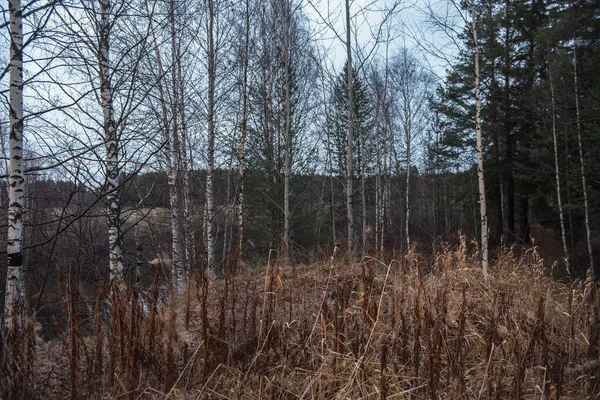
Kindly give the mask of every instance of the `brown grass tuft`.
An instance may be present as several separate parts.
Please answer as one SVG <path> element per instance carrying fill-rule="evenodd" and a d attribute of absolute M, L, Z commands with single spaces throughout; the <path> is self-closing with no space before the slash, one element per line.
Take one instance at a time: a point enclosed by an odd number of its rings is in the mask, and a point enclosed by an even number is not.
<path fill-rule="evenodd" d="M 443 245 L 429 266 L 413 247 L 402 260 L 393 260 L 388 264 L 369 258 L 333 269 L 331 265 L 285 266 L 274 251 L 265 270 L 250 270 L 223 280 L 190 285 L 184 297 L 159 305 L 158 288 L 143 295 L 145 306 L 141 307 L 135 293 L 113 300 L 109 322 L 103 322 L 100 300 L 96 303 L 94 335 L 86 338 L 79 334 L 63 345 L 80 349 L 59 355 L 41 351 L 44 360 L 67 365 L 70 357 L 93 353 L 95 358 L 88 363 L 70 361 L 72 365 L 90 365 L 86 372 L 68 375 L 68 367 L 48 381 L 53 393 L 61 393 L 60 381 L 70 376 L 77 393 L 90 398 L 276 398 L 376 398 L 413 399 L 596 398 L 600 391 L 600 297 L 597 286 L 561 283 L 548 277 L 535 247 L 520 254 L 518 248 L 502 248 L 491 268 L 490 285 L 483 283 L 476 250 L 470 251 L 464 236 L 456 249 Z M 44 389 L 45 375 L 39 367 L 36 371 L 37 390 Z"/>

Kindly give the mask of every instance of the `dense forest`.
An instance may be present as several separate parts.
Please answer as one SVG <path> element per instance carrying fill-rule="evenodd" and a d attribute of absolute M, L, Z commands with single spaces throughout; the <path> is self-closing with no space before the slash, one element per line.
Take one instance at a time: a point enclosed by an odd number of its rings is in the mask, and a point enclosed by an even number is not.
<path fill-rule="evenodd" d="M 0 234 L 7 255 L 0 259 L 3 314 L 1 398 L 120 397 L 187 396 L 241 398 L 281 398 L 382 397 L 400 393 L 407 398 L 469 398 L 485 392 L 489 398 L 598 395 L 599 354 L 600 295 L 595 294 L 600 242 L 600 99 L 600 3 L 595 0 L 453 0 L 404 2 L 397 0 L 322 2 L 299 0 L 67 0 L 8 0 L 0 26 L 2 49 L 0 131 L 1 169 L 0 212 L 7 224 Z M 44 357 L 65 369 L 45 370 L 39 364 Z M 483 340 L 467 344 L 468 328 Z M 468 348 L 481 350 L 481 359 L 470 359 Z M 497 362 L 493 351 L 511 343 Z"/>

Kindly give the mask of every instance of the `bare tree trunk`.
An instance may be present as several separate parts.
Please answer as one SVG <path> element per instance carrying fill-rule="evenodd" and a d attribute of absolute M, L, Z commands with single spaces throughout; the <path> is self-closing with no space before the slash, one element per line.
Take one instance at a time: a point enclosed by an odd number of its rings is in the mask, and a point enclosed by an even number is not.
<path fill-rule="evenodd" d="M 233 218 L 230 208 L 226 207 L 224 210 L 223 227 L 224 225 L 222 254 L 221 255 L 224 276 L 228 278 L 228 269 L 230 265 L 228 258 L 228 251 L 230 243 L 231 237 L 230 233 L 231 233 L 233 224 L 232 223 Z M 232 182 L 233 160 L 230 156 L 227 172 L 227 185 L 226 198 L 231 200 Z"/>
<path fill-rule="evenodd" d="M 549 63 L 548 73 L 551 97 L 552 123 L 555 169 L 555 175 L 557 195 L 557 199 L 559 210 L 559 215 L 561 230 L 561 235 L 567 268 L 569 268 L 569 253 L 567 245 L 566 236 L 563 207 L 562 203 L 560 179 L 560 174 L 558 157 L 557 138 L 556 116 L 553 78 L 551 68 Z"/>
<path fill-rule="evenodd" d="M 593 255 L 591 241 L 591 233 L 589 219 L 589 213 L 587 189 L 584 162 L 583 149 L 581 135 L 581 126 L 579 101 L 578 80 L 577 66 L 576 45 L 574 39 L 573 50 L 574 87 L 575 93 L 576 115 L 577 132 L 579 152 L 582 185 L 584 200 L 584 208 L 586 231 L 586 235 L 589 259 L 589 265 L 587 273 L 587 277 L 590 281 L 594 281 L 594 270 Z"/>
<path fill-rule="evenodd" d="M 139 233 L 139 221 L 135 226 L 134 231 L 136 251 L 136 262 L 132 281 L 132 285 L 135 290 L 139 292 L 141 288 L 141 270 L 143 263 L 143 249 Z"/>
<path fill-rule="evenodd" d="M 162 116 L 162 128 L 164 140 L 164 148 L 165 166 L 169 191 L 169 196 L 172 242 L 172 249 L 171 258 L 172 262 L 171 275 L 171 281 L 174 293 L 177 293 L 183 289 L 181 276 L 183 263 L 183 257 L 184 251 L 182 247 L 182 242 L 180 224 L 180 201 L 177 183 L 179 174 L 178 170 L 177 153 L 179 142 L 174 125 L 177 118 L 177 112 L 175 109 L 171 119 L 169 119 L 169 112 L 167 108 L 167 97 L 163 81 L 165 74 L 159 47 L 155 32 L 152 28 L 152 19 L 150 18 L 152 37 L 158 72 L 156 85 L 159 91 L 159 98 Z M 147 13 L 150 15 L 150 10 L 147 0 L 145 4 Z M 174 9 L 173 1 L 171 1 L 171 14 L 174 14 Z M 171 23 L 173 31 L 172 34 L 174 41 L 174 19 Z M 173 72 L 173 78 L 175 81 L 175 75 Z M 172 108 L 177 108 L 174 104 Z"/>
<path fill-rule="evenodd" d="M 410 217 L 410 202 L 409 204 L 410 196 L 410 180 L 411 158 L 411 148 L 410 129 L 408 130 L 406 141 L 407 161 L 406 165 L 407 169 L 406 174 L 406 194 L 405 198 L 406 206 L 405 204 L 406 209 L 405 220 L 406 218 L 405 232 L 406 238 L 407 250 L 411 249 L 410 248 L 410 235 L 409 231 Z"/>
<path fill-rule="evenodd" d="M 285 85 L 285 137 L 284 150 L 285 154 L 284 163 L 284 231 L 283 238 L 286 255 L 289 250 L 290 219 L 289 200 L 290 183 L 291 161 L 291 148 L 292 144 L 291 131 L 290 84 L 290 17 L 289 2 L 286 0 L 285 9 L 285 47 L 284 51 Z"/>
<path fill-rule="evenodd" d="M 336 223 L 335 220 L 335 193 L 334 188 L 333 165 L 332 154 L 330 136 L 330 131 L 328 126 L 326 131 L 327 137 L 327 153 L 329 164 L 329 172 L 330 194 L 330 215 L 332 226 L 332 238 L 333 246 L 337 245 Z"/>
<path fill-rule="evenodd" d="M 175 0 L 169 0 L 170 11 L 169 15 L 171 31 L 171 51 L 172 103 L 171 132 L 171 169 L 169 177 L 171 215 L 172 219 L 173 247 L 173 269 L 176 273 L 177 284 L 175 286 L 177 292 L 182 292 L 186 286 L 186 279 L 187 275 L 186 270 L 184 242 L 182 224 L 181 200 L 180 196 L 182 153 L 182 146 L 179 139 L 179 107 L 181 107 L 179 96 L 179 91 L 177 75 L 177 69 L 178 62 L 177 51 L 178 45 L 176 36 L 175 21 Z"/>
<path fill-rule="evenodd" d="M 409 85 L 410 76 L 404 76 L 402 84 L 403 110 L 403 120 L 405 138 L 406 152 L 406 178 L 405 209 L 405 234 L 406 236 L 407 252 L 410 248 L 410 202 L 410 188 L 411 166 L 411 149 L 413 120 Z M 406 50 L 402 53 L 405 59 L 404 64 L 408 67 Z"/>
<path fill-rule="evenodd" d="M 183 196 L 184 216 L 183 220 L 184 238 L 185 260 L 185 266 L 186 282 L 190 277 L 192 267 L 196 264 L 194 246 L 195 241 L 194 234 L 194 226 L 195 216 L 191 188 L 191 172 L 193 169 L 193 159 L 191 146 L 189 142 L 185 109 L 185 97 L 184 84 L 182 72 L 181 43 L 178 43 L 176 50 L 177 74 L 177 79 L 179 94 L 179 114 L 181 125 L 180 155 L 182 163 L 182 168 L 184 172 L 183 179 Z"/>
<path fill-rule="evenodd" d="M 382 205 L 381 198 L 381 173 L 382 173 L 379 147 L 378 145 L 377 152 L 377 171 L 375 183 L 375 253 L 379 252 L 380 246 L 380 229 L 381 225 L 380 218 L 380 214 Z"/>
<path fill-rule="evenodd" d="M 478 39 L 477 31 L 476 18 L 475 0 L 473 0 L 471 12 L 472 22 L 472 32 L 474 43 L 475 85 L 476 117 L 477 162 L 478 162 L 477 174 L 478 178 L 479 197 L 481 220 L 481 249 L 482 271 L 485 282 L 489 282 L 488 269 L 488 230 L 485 187 L 483 157 L 483 147 L 481 131 L 481 101 L 480 78 Z"/>
<path fill-rule="evenodd" d="M 566 208 L 568 223 L 568 236 L 570 244 L 569 251 L 571 253 L 576 253 L 575 247 L 573 226 L 572 209 L 571 194 L 569 180 L 570 173 L 569 168 L 569 137 L 568 132 L 565 131 L 564 138 L 564 151 L 565 157 L 564 166 L 565 170 L 564 174 L 565 178 L 566 200 Z M 577 261 L 576 256 L 570 260 L 570 266 L 577 269 Z"/>
<path fill-rule="evenodd" d="M 109 49 L 109 37 L 112 24 L 110 20 L 111 7 L 110 0 L 100 0 L 100 9 L 101 15 L 99 41 L 99 66 L 101 98 L 104 119 L 103 126 L 105 134 L 106 160 L 106 185 L 108 209 L 108 227 L 110 267 L 110 282 L 113 289 L 117 287 L 122 289 L 125 282 L 123 274 L 123 258 L 121 244 L 120 192 L 120 169 L 118 157 L 119 146 L 113 107 L 113 90 L 111 86 Z"/>
<path fill-rule="evenodd" d="M 365 179 L 366 171 L 365 166 L 366 162 L 365 157 L 365 132 L 361 136 L 361 192 L 362 222 L 362 256 L 367 255 L 367 219 L 366 196 L 366 184 Z"/>
<path fill-rule="evenodd" d="M 245 145 L 247 132 L 248 110 L 248 92 L 247 88 L 248 78 L 248 69 L 249 47 L 250 36 L 249 5 L 249 0 L 245 0 L 245 38 L 243 68 L 242 93 L 243 97 L 242 112 L 241 133 L 238 166 L 238 204 L 237 213 L 238 237 L 235 261 L 237 264 L 242 256 L 243 234 L 243 226 L 244 222 L 243 215 L 244 185 L 244 175 Z M 238 265 L 235 265 L 236 272 Z"/>
<path fill-rule="evenodd" d="M 334 247 L 337 245 L 337 241 L 335 217 L 335 199 L 333 169 L 333 161 L 331 143 L 331 134 L 329 124 L 326 124 L 326 143 L 327 147 L 326 151 L 327 157 L 327 165 L 329 176 L 329 188 L 330 194 L 329 201 L 331 225 L 331 233 L 332 243 Z M 325 115 L 330 115 L 330 104 L 327 99 L 326 85 L 326 81 L 323 77 L 322 89 L 323 87 L 323 103 L 325 106 Z"/>
<path fill-rule="evenodd" d="M 389 171 L 392 165 L 391 161 L 392 151 L 391 146 L 393 142 L 389 111 L 387 101 L 389 78 L 389 61 L 388 52 L 389 46 L 386 45 L 385 75 L 384 80 L 382 107 L 382 111 L 385 125 L 383 143 L 383 169 L 382 190 L 381 227 L 381 233 L 380 252 L 383 258 L 385 250 L 385 227 L 387 222 L 389 228 L 389 232 L 393 234 L 393 227 L 391 217 L 391 181 Z M 392 241 L 392 250 L 394 250 L 395 243 Z"/>
<path fill-rule="evenodd" d="M 194 228 L 195 215 L 191 187 L 191 150 L 187 144 L 188 143 L 187 130 L 184 124 L 182 127 L 182 156 L 184 161 L 183 166 L 184 173 L 183 180 L 183 184 L 184 188 L 183 192 L 184 202 L 184 240 L 186 267 L 185 270 L 186 276 L 186 280 L 190 279 L 192 269 L 196 264 L 194 245 L 195 241 Z M 188 150 L 190 153 L 189 162 L 188 160 Z M 182 122 L 186 120 L 183 118 Z"/>
<path fill-rule="evenodd" d="M 376 138 L 383 136 L 380 140 L 376 149 L 377 169 L 375 195 L 376 193 L 375 206 L 375 251 L 379 257 L 383 257 L 383 231 L 384 227 L 383 214 L 383 187 L 382 183 L 383 177 L 383 165 L 385 162 L 386 152 L 385 154 L 386 139 L 385 130 L 381 128 L 381 122 L 383 107 L 383 97 L 382 88 L 377 75 L 375 75 L 376 100 L 375 131 Z"/>
<path fill-rule="evenodd" d="M 4 311 L 4 325 L 9 333 L 16 333 L 23 325 L 25 298 L 25 291 L 22 250 L 23 234 L 23 217 L 25 205 L 23 165 L 23 63 L 22 55 L 23 41 L 20 0 L 9 0 L 10 26 L 11 41 L 10 50 L 10 106 L 9 110 L 10 127 L 9 196 L 7 246 L 7 272 Z"/>
<path fill-rule="evenodd" d="M 347 226 L 347 254 L 350 260 L 353 260 L 355 256 L 354 241 L 354 227 L 353 204 L 353 177 L 354 173 L 353 168 L 353 114 L 354 110 L 353 99 L 353 73 L 352 62 L 350 5 L 349 0 L 345 0 L 346 16 L 346 40 L 347 62 L 347 79 L 348 101 L 347 108 L 348 112 L 347 119 L 348 126 L 347 143 L 347 162 L 346 185 Z"/>
<path fill-rule="evenodd" d="M 206 191 L 207 213 L 206 219 L 207 253 L 207 271 L 209 276 L 214 274 L 215 264 L 214 239 L 213 231 L 214 219 L 214 200 L 213 183 L 214 161 L 214 141 L 215 137 L 214 116 L 214 104 L 216 71 L 215 66 L 214 25 L 214 4 L 213 0 L 208 0 L 208 78 L 208 99 L 207 106 L 208 128 L 207 169 Z"/>

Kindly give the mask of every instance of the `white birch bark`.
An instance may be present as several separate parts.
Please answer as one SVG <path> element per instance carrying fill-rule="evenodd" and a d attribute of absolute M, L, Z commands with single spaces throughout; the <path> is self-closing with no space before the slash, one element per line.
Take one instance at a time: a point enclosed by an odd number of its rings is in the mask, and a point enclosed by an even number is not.
<path fill-rule="evenodd" d="M 180 149 L 181 166 L 183 171 L 183 205 L 184 207 L 183 216 L 185 267 L 186 281 L 190 278 L 192 267 L 196 264 L 194 246 L 195 241 L 194 234 L 194 225 L 195 217 L 193 201 L 191 191 L 191 171 L 193 171 L 193 154 L 188 134 L 186 114 L 185 111 L 185 94 L 182 67 L 181 42 L 179 40 L 176 47 L 177 85 L 179 103 L 178 108 L 181 128 Z"/>
<path fill-rule="evenodd" d="M 180 289 L 184 289 L 180 286 L 181 281 L 179 273 L 181 269 L 183 252 L 182 245 L 180 225 L 180 210 L 179 206 L 180 202 L 177 187 L 178 175 L 176 157 L 176 152 L 172 149 L 178 141 L 172 133 L 171 120 L 176 118 L 175 112 L 172 119 L 170 119 L 167 104 L 167 99 L 166 90 L 164 86 L 165 72 L 162 64 L 162 60 L 155 31 L 152 28 L 152 19 L 150 18 L 151 29 L 158 72 L 156 85 L 159 91 L 159 99 L 162 116 L 162 129 L 164 141 L 163 149 L 165 160 L 165 169 L 169 191 L 169 198 L 172 241 L 172 251 L 171 258 L 172 262 L 171 271 L 171 281 L 174 293 L 179 293 Z M 151 14 L 147 0 L 146 7 L 148 13 Z"/>
<path fill-rule="evenodd" d="M 175 286 L 177 292 L 181 292 L 185 289 L 187 273 L 186 269 L 183 231 L 182 226 L 182 216 L 180 192 L 181 178 L 182 150 L 182 146 L 179 135 L 179 121 L 181 105 L 179 95 L 179 88 L 177 74 L 178 58 L 177 52 L 178 44 L 176 35 L 175 14 L 175 0 L 170 0 L 169 18 L 171 31 L 171 97 L 172 101 L 171 108 L 171 140 L 170 144 L 171 156 L 171 170 L 169 176 L 169 189 L 170 198 L 173 250 L 172 254 L 173 270 L 175 272 L 177 284 Z"/>
<path fill-rule="evenodd" d="M 243 68 L 242 91 L 243 100 L 242 107 L 241 135 L 238 162 L 238 202 L 237 215 L 238 235 L 236 257 L 236 264 L 242 258 L 244 226 L 243 206 L 244 198 L 244 179 L 245 157 L 245 146 L 247 130 L 248 114 L 248 92 L 247 88 L 248 78 L 249 40 L 250 42 L 249 0 L 245 0 L 245 34 L 244 53 Z M 235 270 L 237 273 L 237 264 Z"/>
<path fill-rule="evenodd" d="M 123 274 L 123 257 L 121 245 L 120 191 L 120 181 L 119 148 L 118 135 L 114 119 L 113 98 L 113 89 L 111 85 L 109 44 L 110 38 L 111 22 L 110 18 L 111 8 L 110 0 L 99 0 L 101 13 L 99 39 L 99 64 L 101 99 L 103 111 L 103 126 L 105 134 L 106 160 L 106 197 L 108 205 L 108 225 L 110 268 L 110 281 L 112 289 L 117 288 L 123 289 L 125 282 Z"/>
<path fill-rule="evenodd" d="M 475 1 L 473 1 L 471 10 L 472 24 L 472 32 L 474 43 L 474 47 L 473 51 L 474 55 L 475 79 L 476 121 L 477 161 L 477 171 L 481 221 L 481 258 L 483 278 L 485 282 L 489 282 L 488 267 L 488 223 L 486 205 L 485 183 L 484 176 L 483 153 L 483 147 L 481 131 L 481 101 L 480 78 L 478 39 L 477 31 Z"/>
<path fill-rule="evenodd" d="M 183 256 L 184 252 L 182 244 L 182 233 L 180 228 L 181 216 L 179 190 L 178 192 L 179 171 L 177 159 L 177 153 L 174 149 L 177 142 L 174 131 L 167 122 L 167 126 L 164 131 L 168 136 L 165 141 L 165 164 L 167 176 L 167 181 L 169 189 L 169 198 L 172 240 L 172 280 L 174 293 L 179 293 L 185 288 L 185 277 L 183 265 Z M 165 119 L 169 118 L 165 114 Z"/>
<path fill-rule="evenodd" d="M 353 102 L 353 77 L 352 62 L 350 5 L 349 0 L 345 0 L 346 22 L 346 41 L 347 63 L 347 88 L 348 92 L 347 117 L 348 128 L 347 137 L 347 161 L 346 184 L 347 227 L 347 254 L 350 260 L 353 260 L 355 255 L 354 242 L 354 227 L 353 204 L 353 177 L 354 173 L 353 168 L 353 113 L 354 109 Z"/>
<path fill-rule="evenodd" d="M 578 80 L 576 46 L 574 39 L 573 50 L 573 59 L 574 81 L 576 112 L 576 122 L 579 152 L 581 176 L 584 201 L 584 208 L 587 244 L 589 259 L 589 264 L 587 274 L 587 279 L 593 283 L 594 278 L 594 270 L 593 255 L 591 241 L 591 233 L 589 219 L 589 211 L 587 189 L 582 142 L 581 135 L 581 124 L 579 99 Z"/>
<path fill-rule="evenodd" d="M 215 136 L 214 107 L 215 85 L 216 74 L 215 67 L 214 24 L 214 4 L 213 0 L 208 0 L 208 79 L 207 124 L 207 137 L 208 141 L 207 152 L 206 204 L 206 230 L 207 262 L 207 270 L 208 276 L 213 276 L 215 271 L 215 252 L 213 228 L 214 222 L 214 194 L 213 183 L 214 161 L 214 142 Z"/>
<path fill-rule="evenodd" d="M 556 116 L 555 99 L 552 70 L 549 63 L 548 72 L 551 100 L 552 126 L 555 168 L 555 174 L 557 197 L 559 212 L 559 216 L 561 231 L 561 235 L 566 264 L 567 268 L 569 268 L 570 261 L 566 238 L 564 216 L 561 193 L 560 174 L 559 163 L 558 158 L 557 137 Z"/>
<path fill-rule="evenodd" d="M 181 107 L 182 141 L 181 147 L 183 164 L 182 166 L 184 171 L 183 180 L 184 224 L 184 232 L 185 264 L 186 282 L 190 277 L 193 266 L 195 266 L 196 262 L 194 247 L 195 242 L 194 231 L 194 226 L 195 216 L 191 188 L 191 172 L 193 169 L 193 161 L 192 151 L 189 143 L 185 113 L 185 108 L 183 100 L 183 84 L 180 71 L 179 75 Z"/>
<path fill-rule="evenodd" d="M 25 206 L 25 182 L 23 172 L 23 65 L 22 53 L 23 41 L 21 9 L 20 0 L 9 0 L 10 28 L 11 41 L 10 46 L 10 101 L 9 116 L 10 120 L 9 189 L 8 224 L 7 245 L 7 272 L 4 311 L 4 325 L 9 333 L 17 331 L 23 326 L 25 299 L 25 292 L 22 251 L 23 231 L 23 218 Z"/>

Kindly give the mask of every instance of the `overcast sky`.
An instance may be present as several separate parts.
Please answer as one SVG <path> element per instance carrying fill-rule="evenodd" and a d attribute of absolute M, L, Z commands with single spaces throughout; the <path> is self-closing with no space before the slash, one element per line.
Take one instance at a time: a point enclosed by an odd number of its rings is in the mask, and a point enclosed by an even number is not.
<path fill-rule="evenodd" d="M 431 13 L 434 12 L 437 17 L 442 16 L 455 26 L 461 26 L 461 19 L 457 15 L 456 10 L 448 0 L 416 0 L 402 1 L 394 6 L 395 0 L 353 0 L 351 6 L 353 37 L 353 57 L 360 59 L 372 54 L 366 62 L 373 62 L 377 57 L 382 63 L 386 53 L 386 38 L 390 40 L 387 50 L 389 57 L 393 56 L 402 46 L 413 50 L 424 58 L 434 74 L 442 78 L 448 65 L 448 61 L 456 51 L 456 47 L 449 35 L 443 32 L 432 23 Z M 310 19 L 317 39 L 328 51 L 329 64 L 339 71 L 346 59 L 345 40 L 345 25 L 344 0 L 303 0 L 303 7 Z M 382 42 L 376 45 L 374 38 L 378 34 Z M 389 10 L 394 7 L 393 15 Z"/>

